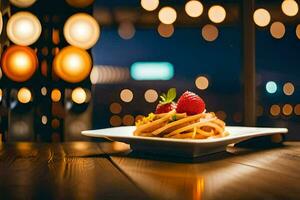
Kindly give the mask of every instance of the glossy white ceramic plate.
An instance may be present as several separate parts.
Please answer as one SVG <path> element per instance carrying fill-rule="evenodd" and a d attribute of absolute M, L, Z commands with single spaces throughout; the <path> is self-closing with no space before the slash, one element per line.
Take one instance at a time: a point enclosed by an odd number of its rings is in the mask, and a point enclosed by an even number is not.
<path fill-rule="evenodd" d="M 148 152 L 153 154 L 164 155 L 180 156 L 187 157 L 195 157 L 199 156 L 213 153 L 225 150 L 228 144 L 237 143 L 254 137 L 270 135 L 280 133 L 287 133 L 289 129 L 283 128 L 269 128 L 247 127 L 243 127 L 227 126 L 226 128 L 230 135 L 223 138 L 195 140 L 197 139 L 174 139 L 168 138 L 148 137 L 134 136 L 133 133 L 136 127 L 132 126 L 123 126 L 125 127 L 105 128 L 107 129 L 90 130 L 82 131 L 82 135 L 93 137 L 106 138 L 112 141 L 124 142 L 130 145 L 131 149 L 138 151 Z"/>

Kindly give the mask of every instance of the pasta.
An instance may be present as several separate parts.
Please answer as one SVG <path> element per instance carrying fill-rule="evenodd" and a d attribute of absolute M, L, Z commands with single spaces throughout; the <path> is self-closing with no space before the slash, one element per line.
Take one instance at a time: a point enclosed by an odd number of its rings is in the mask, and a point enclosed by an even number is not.
<path fill-rule="evenodd" d="M 134 136 L 159 137 L 168 138 L 191 139 L 200 139 L 215 138 L 224 137 L 229 134 L 225 131 L 225 122 L 217 118 L 213 112 L 207 113 L 204 112 L 199 114 L 189 116 L 185 113 L 178 113 L 174 110 L 170 111 L 171 112 L 160 114 L 155 114 L 151 113 L 146 117 L 136 123 L 136 129 L 134 132 Z"/>

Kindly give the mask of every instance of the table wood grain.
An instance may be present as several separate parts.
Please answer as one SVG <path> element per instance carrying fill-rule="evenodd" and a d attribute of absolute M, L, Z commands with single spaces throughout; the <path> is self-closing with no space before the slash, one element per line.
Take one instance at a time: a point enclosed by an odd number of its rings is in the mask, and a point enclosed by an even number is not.
<path fill-rule="evenodd" d="M 300 195 L 300 142 L 285 142 L 283 147 L 260 149 L 250 149 L 234 147 L 229 147 L 227 151 L 195 159 L 187 159 L 155 156 L 138 152 L 131 152 L 128 145 L 115 142 L 103 142 L 99 143 L 87 142 L 71 142 L 67 143 L 54 143 L 50 144 L 36 143 L 0 143 L 0 199 L 139 199 L 199 199 L 204 200 L 209 199 L 264 199 L 268 200 L 279 199 L 299 199 Z"/>

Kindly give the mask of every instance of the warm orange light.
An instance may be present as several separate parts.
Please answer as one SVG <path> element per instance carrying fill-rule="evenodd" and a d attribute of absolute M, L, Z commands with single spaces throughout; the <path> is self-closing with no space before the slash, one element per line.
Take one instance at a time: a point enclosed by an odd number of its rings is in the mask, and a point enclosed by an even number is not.
<path fill-rule="evenodd" d="M 35 0 L 10 0 L 10 4 L 11 3 L 15 6 L 22 8 L 30 7 L 32 5 L 37 1 Z"/>
<path fill-rule="evenodd" d="M 113 115 L 110 119 L 110 124 L 113 126 L 120 126 L 122 124 L 122 120 L 119 116 L 115 115 Z"/>
<path fill-rule="evenodd" d="M 297 2 L 294 0 L 284 0 L 281 5 L 282 10 L 285 15 L 289 16 L 293 16 L 297 15 L 299 8 Z"/>
<path fill-rule="evenodd" d="M 281 109 L 279 105 L 275 104 L 270 107 L 270 111 L 271 115 L 276 116 L 278 116 L 280 113 Z"/>
<path fill-rule="evenodd" d="M 202 29 L 202 37 L 207 41 L 211 42 L 217 39 L 219 32 L 217 27 L 211 24 L 209 24 L 205 25 Z"/>
<path fill-rule="evenodd" d="M 21 82 L 28 81 L 26 80 L 30 79 L 37 69 L 38 61 L 36 54 L 31 48 L 23 46 L 19 46 L 13 45 L 15 46 L 10 46 L 4 53 L 2 56 L 2 60 L 1 61 L 4 74 L 10 79 L 14 81 Z"/>
<path fill-rule="evenodd" d="M 75 83 L 79 82 L 85 79 L 89 74 L 91 70 L 92 65 L 92 61 L 90 55 L 84 50 L 76 47 L 70 46 L 63 48 L 56 56 L 53 62 L 53 67 L 55 72 L 59 77 L 68 82 Z"/>
<path fill-rule="evenodd" d="M 133 36 L 134 38 L 135 32 L 135 28 L 133 24 L 134 23 L 128 22 L 124 22 L 120 23 L 120 24 L 118 28 L 118 33 L 120 37 L 126 40 L 131 39 Z"/>
<path fill-rule="evenodd" d="M 51 93 L 51 97 L 52 101 L 56 102 L 60 101 L 61 97 L 61 93 L 60 90 L 56 89 L 53 89 Z"/>
<path fill-rule="evenodd" d="M 203 90 L 207 89 L 209 85 L 209 80 L 204 76 L 200 76 L 195 80 L 195 84 L 198 89 Z"/>
<path fill-rule="evenodd" d="M 171 24 L 175 22 L 177 17 L 177 14 L 175 9 L 171 7 L 163 7 L 159 12 L 158 16 L 160 21 L 165 24 Z"/>
<path fill-rule="evenodd" d="M 142 7 L 146 10 L 148 11 L 152 11 L 156 9 L 157 8 L 159 4 L 159 0 L 141 0 L 141 2 L 140 2 Z"/>
<path fill-rule="evenodd" d="M 163 38 L 168 38 L 172 36 L 174 32 L 174 26 L 171 24 L 166 24 L 160 23 L 157 30 L 160 36 L 165 37 Z"/>
<path fill-rule="evenodd" d="M 196 0 L 192 0 L 188 1 L 185 5 L 185 10 L 187 14 L 191 17 L 199 17 L 203 12 L 203 7 L 202 3 Z"/>
<path fill-rule="evenodd" d="M 296 28 L 296 35 L 299 40 L 300 38 L 300 24 L 298 24 Z"/>
<path fill-rule="evenodd" d="M 261 8 L 260 8 L 256 10 L 253 15 L 253 19 L 256 25 L 261 26 L 259 27 L 264 27 L 268 25 L 270 23 L 271 17 L 270 13 L 265 9 Z"/>
<path fill-rule="evenodd" d="M 93 0 L 66 0 L 66 2 L 70 5 L 74 7 L 81 8 L 82 8 L 86 7 L 90 5 L 95 1 Z"/>
<path fill-rule="evenodd" d="M 156 90 L 152 89 L 148 89 L 145 93 L 144 96 L 145 100 L 150 103 L 151 103 L 155 102 L 158 98 L 158 94 Z"/>
<path fill-rule="evenodd" d="M 123 89 L 120 94 L 120 97 L 122 101 L 127 102 L 131 102 L 133 99 L 133 92 L 131 90 L 127 89 Z"/>
<path fill-rule="evenodd" d="M 18 101 L 24 104 L 29 103 L 31 101 L 32 95 L 29 89 L 24 87 L 22 88 L 18 91 L 17 96 Z"/>
<path fill-rule="evenodd" d="M 82 104 L 82 103 L 86 102 L 87 96 L 87 95 L 84 89 L 79 87 L 77 88 L 76 88 L 72 91 L 71 95 L 72 101 L 78 104 Z"/>
<path fill-rule="evenodd" d="M 122 120 L 124 125 L 129 126 L 134 124 L 134 117 L 131 115 L 126 115 L 122 118 L 124 119 Z"/>
<path fill-rule="evenodd" d="M 21 11 L 23 12 L 18 12 L 10 17 L 7 23 L 7 27 L 6 29 L 8 38 L 13 42 L 18 45 L 27 46 L 32 44 L 37 41 L 41 34 L 42 28 L 41 24 L 39 20 L 36 16 L 29 12 L 25 12 Z"/>
<path fill-rule="evenodd" d="M 273 37 L 277 39 L 281 39 L 284 36 L 285 32 L 285 27 L 283 23 L 279 22 L 276 22 L 272 23 L 272 24 L 270 28 L 270 32 Z"/>
<path fill-rule="evenodd" d="M 122 110 L 122 106 L 118 103 L 115 102 L 111 104 L 110 107 L 110 111 L 115 114 L 119 114 Z"/>
<path fill-rule="evenodd" d="M 294 93 L 295 89 L 294 85 L 290 82 L 288 82 L 284 84 L 283 89 L 284 94 L 288 96 L 292 95 Z"/>
<path fill-rule="evenodd" d="M 97 42 L 100 36 L 100 28 L 98 22 L 90 15 L 83 13 L 77 13 L 68 18 L 64 26 L 64 35 L 68 43 L 74 46 L 79 47 L 84 49 L 88 49 L 94 46 Z"/>
<path fill-rule="evenodd" d="M 297 104 L 294 108 L 294 113 L 299 116 L 300 114 L 300 104 Z"/>
<path fill-rule="evenodd" d="M 292 114 L 293 110 L 293 109 L 292 105 L 289 104 L 285 104 L 282 109 L 282 113 L 285 115 L 287 115 L 287 116 Z"/>
<path fill-rule="evenodd" d="M 217 5 L 212 6 L 209 10 L 208 13 L 208 15 L 210 20 L 215 23 L 220 23 L 224 21 L 226 17 L 226 11 L 223 6 Z"/>
<path fill-rule="evenodd" d="M 3 27 L 3 23 L 2 14 L 0 10 L 0 35 L 1 35 Z"/>

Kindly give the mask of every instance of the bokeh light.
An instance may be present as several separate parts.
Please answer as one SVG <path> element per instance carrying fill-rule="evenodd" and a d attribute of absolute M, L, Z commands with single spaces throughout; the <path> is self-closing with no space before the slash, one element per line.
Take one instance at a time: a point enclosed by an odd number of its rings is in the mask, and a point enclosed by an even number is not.
<path fill-rule="evenodd" d="M 129 69 L 124 67 L 116 66 L 99 65 L 93 67 L 90 75 L 90 79 L 92 84 L 110 84 L 121 83 L 127 81 L 130 77 Z"/>
<path fill-rule="evenodd" d="M 281 5 L 281 8 L 284 14 L 288 16 L 293 16 L 297 15 L 299 8 L 297 2 L 294 0 L 284 0 Z"/>
<path fill-rule="evenodd" d="M 82 104 L 82 103 L 86 102 L 87 98 L 87 94 L 85 90 L 83 88 L 79 87 L 76 88 L 72 91 L 71 96 L 72 101 L 78 104 Z"/>
<path fill-rule="evenodd" d="M 288 96 L 292 95 L 294 93 L 295 89 L 294 85 L 290 82 L 288 82 L 284 84 L 283 89 L 284 94 Z"/>
<path fill-rule="evenodd" d="M 152 89 L 148 89 L 145 93 L 144 96 L 145 100 L 150 103 L 151 103 L 155 102 L 158 98 L 158 94 L 156 90 Z"/>
<path fill-rule="evenodd" d="M 135 118 L 135 122 L 136 122 L 143 119 L 145 117 L 142 115 L 137 115 Z"/>
<path fill-rule="evenodd" d="M 2 89 L 0 87 L 0 103 L 2 101 L 3 93 Z"/>
<path fill-rule="evenodd" d="M 185 5 L 185 10 L 187 14 L 191 17 L 199 17 L 203 12 L 203 7 L 202 3 L 196 0 L 192 0 L 188 1 Z"/>
<path fill-rule="evenodd" d="M 122 101 L 127 102 L 131 102 L 133 99 L 133 92 L 131 90 L 127 89 L 123 89 L 120 94 L 120 97 Z"/>
<path fill-rule="evenodd" d="M 26 46 L 30 45 L 37 41 L 41 34 L 42 28 L 41 24 L 37 17 L 31 13 L 29 12 L 25 12 L 21 11 L 23 12 L 18 12 L 10 17 L 7 23 L 7 27 L 6 29 L 8 38 L 14 43 L 19 45 Z"/>
<path fill-rule="evenodd" d="M 159 5 L 159 0 L 142 0 L 140 1 L 142 8 L 143 8 L 148 11 L 152 11 L 156 9 Z"/>
<path fill-rule="evenodd" d="M 256 25 L 261 26 L 259 27 L 264 27 L 268 25 L 270 23 L 271 17 L 270 13 L 265 9 L 261 8 L 260 8 L 256 10 L 253 15 L 253 19 Z"/>
<path fill-rule="evenodd" d="M 287 116 L 292 114 L 293 113 L 293 109 L 292 105 L 288 104 L 285 104 L 282 109 L 282 113 Z"/>
<path fill-rule="evenodd" d="M 122 120 L 124 125 L 128 126 L 133 125 L 135 121 L 134 122 L 134 117 L 133 116 L 128 114 L 129 115 L 125 115 L 123 118 L 123 120 Z"/>
<path fill-rule="evenodd" d="M 270 109 L 270 114 L 273 116 L 278 116 L 280 114 L 281 110 L 280 106 L 276 104 L 275 104 L 271 106 Z"/>
<path fill-rule="evenodd" d="M 60 125 L 60 121 L 57 119 L 53 119 L 51 122 L 51 127 L 54 129 L 58 129 Z"/>
<path fill-rule="evenodd" d="M 203 90 L 207 89 L 209 85 L 209 80 L 204 76 L 200 76 L 195 80 L 195 84 L 198 89 Z"/>
<path fill-rule="evenodd" d="M 2 12 L 0 10 L 0 35 L 1 35 L 3 27 L 3 23 Z"/>
<path fill-rule="evenodd" d="M 258 117 L 263 115 L 264 111 L 264 110 L 263 106 L 259 105 L 257 106 L 256 107 L 256 116 L 258 116 Z"/>
<path fill-rule="evenodd" d="M 226 17 L 226 11 L 223 6 L 217 5 L 215 5 L 211 7 L 208 12 L 208 16 L 211 21 L 215 23 L 220 23 L 224 21 Z"/>
<path fill-rule="evenodd" d="M 300 104 L 297 104 L 294 108 L 294 113 L 299 116 L 300 114 Z"/>
<path fill-rule="evenodd" d="M 115 102 L 111 104 L 110 107 L 110 111 L 114 114 L 119 114 L 122 110 L 122 106 L 118 103 Z"/>
<path fill-rule="evenodd" d="M 236 112 L 233 114 L 233 118 L 234 122 L 238 123 L 242 122 L 243 118 L 243 116 L 241 112 Z"/>
<path fill-rule="evenodd" d="M 92 61 L 90 56 L 89 53 L 82 49 L 77 47 L 72 46 L 68 46 L 68 47 L 63 48 L 56 56 L 53 62 L 53 67 L 55 72 L 59 77 L 68 82 L 75 83 L 79 82 L 85 79 L 90 73 L 92 65 Z"/>
<path fill-rule="evenodd" d="M 171 24 L 175 22 L 177 17 L 177 14 L 175 9 L 171 7 L 164 7 L 159 11 L 158 16 L 159 20 L 163 23 L 166 24 Z"/>
<path fill-rule="evenodd" d="M 266 87 L 266 91 L 271 94 L 275 93 L 277 90 L 277 84 L 273 81 L 269 81 L 268 83 L 267 81 Z"/>
<path fill-rule="evenodd" d="M 98 40 L 100 36 L 100 28 L 97 21 L 90 15 L 83 13 L 77 13 L 68 18 L 64 26 L 64 35 L 68 43 L 74 46 L 79 47 L 84 49 L 88 49 L 94 46 Z"/>
<path fill-rule="evenodd" d="M 227 114 L 223 111 L 218 111 L 215 113 L 218 118 L 222 120 L 225 120 L 227 118 Z"/>
<path fill-rule="evenodd" d="M 12 4 L 17 7 L 22 8 L 24 8 L 32 6 L 36 1 L 37 0 L 9 0 L 11 4 Z"/>
<path fill-rule="evenodd" d="M 165 37 L 163 38 L 168 38 L 172 36 L 174 32 L 174 26 L 171 24 L 166 24 L 160 23 L 157 29 L 158 32 L 160 36 Z"/>
<path fill-rule="evenodd" d="M 298 24 L 296 28 L 296 35 L 299 40 L 300 38 L 300 24 Z"/>
<path fill-rule="evenodd" d="M 113 115 L 110 119 L 110 124 L 113 126 L 120 126 L 122 124 L 122 120 L 119 116 L 115 115 Z"/>
<path fill-rule="evenodd" d="M 46 87 L 42 87 L 41 90 L 41 94 L 44 96 L 48 95 L 47 94 L 47 88 Z"/>
<path fill-rule="evenodd" d="M 90 5 L 95 1 L 93 0 L 66 0 L 67 3 L 72 6 L 78 8 L 82 8 L 86 7 Z"/>
<path fill-rule="evenodd" d="M 205 25 L 202 29 L 202 37 L 207 41 L 211 42 L 217 39 L 218 37 L 219 32 L 217 27 L 211 24 L 209 24 Z"/>
<path fill-rule="evenodd" d="M 285 34 L 285 27 L 283 23 L 279 22 L 276 22 L 272 23 L 272 24 L 270 28 L 270 32 L 273 37 L 277 39 L 281 39 Z"/>
<path fill-rule="evenodd" d="M 41 118 L 41 120 L 42 124 L 46 125 L 48 121 L 48 120 L 47 116 L 43 115 Z"/>
<path fill-rule="evenodd" d="M 53 89 L 51 92 L 51 99 L 53 102 L 57 102 L 60 101 L 61 97 L 61 91 L 58 89 Z"/>
<path fill-rule="evenodd" d="M 5 75 L 10 79 L 14 81 L 21 82 L 26 81 L 32 77 L 36 70 L 38 65 L 38 60 L 35 52 L 30 48 L 29 47 L 13 45 L 13 46 L 8 47 L 2 56 L 2 69 Z"/>
<path fill-rule="evenodd" d="M 17 98 L 19 102 L 25 104 L 30 102 L 32 98 L 32 96 L 31 92 L 28 88 L 22 87 L 24 88 L 20 88 L 17 94 Z"/>
<path fill-rule="evenodd" d="M 128 40 L 134 37 L 135 33 L 135 28 L 133 24 L 134 23 L 132 23 L 128 21 L 124 21 L 126 22 L 121 22 L 118 28 L 118 32 L 119 36 L 123 39 Z"/>

